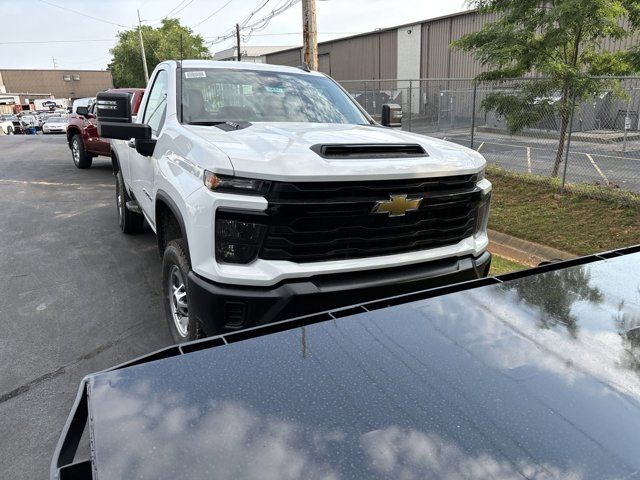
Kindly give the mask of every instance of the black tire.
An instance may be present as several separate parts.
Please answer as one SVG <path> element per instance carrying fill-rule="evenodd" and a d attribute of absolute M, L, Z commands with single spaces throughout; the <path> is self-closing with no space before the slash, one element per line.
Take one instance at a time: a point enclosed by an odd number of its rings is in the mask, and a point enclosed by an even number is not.
<path fill-rule="evenodd" d="M 126 208 L 126 203 L 131 200 L 125 188 L 122 172 L 118 171 L 116 175 L 116 202 L 119 224 L 123 233 L 130 234 L 140 233 L 143 229 L 144 225 L 144 216 L 140 213 L 131 211 Z"/>
<path fill-rule="evenodd" d="M 82 138 L 80 134 L 76 134 L 72 137 L 70 146 L 72 154 L 72 158 L 76 167 L 80 169 L 87 169 L 91 167 L 93 157 L 86 152 Z"/>
<path fill-rule="evenodd" d="M 12 135 L 14 134 L 14 130 L 13 126 L 9 126 L 8 128 L 7 126 L 7 135 Z"/>
<path fill-rule="evenodd" d="M 169 242 L 163 254 L 162 269 L 163 302 L 165 309 L 165 314 L 174 343 L 182 343 L 202 338 L 203 335 L 194 317 L 190 315 L 188 307 L 189 301 L 188 285 L 187 280 L 190 266 L 183 239 L 179 239 Z"/>

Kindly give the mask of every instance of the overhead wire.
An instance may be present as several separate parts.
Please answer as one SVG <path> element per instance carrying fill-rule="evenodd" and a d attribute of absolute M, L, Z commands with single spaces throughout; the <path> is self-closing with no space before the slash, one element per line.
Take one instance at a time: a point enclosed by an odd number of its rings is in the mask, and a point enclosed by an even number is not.
<path fill-rule="evenodd" d="M 75 43 L 98 42 L 114 42 L 115 38 L 110 39 L 91 39 L 57 40 L 35 41 L 16 41 L 0 42 L 0 45 L 8 45 L 31 44 L 38 44 L 61 43 Z"/>
<path fill-rule="evenodd" d="M 121 27 L 126 28 L 131 28 L 119 23 L 113 22 L 89 15 L 84 13 L 64 6 L 58 5 L 47 0 L 38 0 L 40 2 L 53 7 L 75 13 L 75 14 L 79 15 L 101 22 Z"/>
<path fill-rule="evenodd" d="M 214 16 L 222 10 L 234 0 L 229 0 L 219 8 L 198 23 L 189 28 L 191 28 L 192 29 L 199 26 Z"/>
<path fill-rule="evenodd" d="M 285 0 L 279 4 L 268 14 L 252 23 L 248 23 L 248 22 L 252 16 L 253 12 L 239 24 L 242 30 L 249 29 L 248 33 L 244 34 L 246 39 L 249 39 L 254 32 L 264 30 L 271 20 L 295 5 L 301 1 L 299 0 Z M 227 33 L 214 37 L 208 44 L 211 46 L 222 42 L 232 37 L 236 33 L 234 28 Z M 264 2 L 258 9 L 262 9 L 267 2 Z"/>

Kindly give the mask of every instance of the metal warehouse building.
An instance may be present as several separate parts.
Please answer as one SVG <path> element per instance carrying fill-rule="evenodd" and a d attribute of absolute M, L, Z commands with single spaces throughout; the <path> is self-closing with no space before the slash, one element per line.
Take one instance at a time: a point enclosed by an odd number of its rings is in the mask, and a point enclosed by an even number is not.
<path fill-rule="evenodd" d="M 318 44 L 319 70 L 330 75 L 340 81 L 349 80 L 404 79 L 431 78 L 468 78 L 473 77 L 482 71 L 479 63 L 469 54 L 449 48 L 450 43 L 464 35 L 479 30 L 487 23 L 495 20 L 497 16 L 493 14 L 480 14 L 476 11 L 472 10 L 446 16 L 325 42 Z M 302 63 L 302 48 L 293 48 L 267 55 L 267 63 L 297 66 Z M 609 40 L 603 43 L 602 48 L 611 51 L 626 49 L 640 42 L 640 35 L 636 34 L 620 41 Z"/>

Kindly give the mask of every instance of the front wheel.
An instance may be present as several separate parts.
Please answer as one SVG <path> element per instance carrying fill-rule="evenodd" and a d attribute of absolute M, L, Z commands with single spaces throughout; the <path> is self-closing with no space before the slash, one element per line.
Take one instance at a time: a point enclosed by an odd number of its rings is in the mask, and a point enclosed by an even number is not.
<path fill-rule="evenodd" d="M 71 142 L 71 146 L 72 156 L 75 166 L 80 169 L 86 169 L 91 167 L 92 163 L 92 157 L 86 152 L 82 138 L 80 134 L 75 134 L 72 138 Z"/>
<path fill-rule="evenodd" d="M 169 242 L 163 254 L 162 272 L 163 290 L 165 313 L 173 339 L 177 344 L 202 338 L 202 334 L 193 315 L 190 315 L 188 285 L 187 280 L 190 267 L 183 240 L 179 239 Z"/>
<path fill-rule="evenodd" d="M 116 175 L 116 203 L 118 215 L 119 225 L 123 233 L 128 234 L 133 234 L 141 232 L 143 230 L 144 222 L 144 216 L 140 213 L 134 212 L 127 209 L 126 205 L 128 201 L 132 201 L 126 190 L 121 170 Z"/>
<path fill-rule="evenodd" d="M 14 130 L 13 126 L 9 126 L 8 128 L 7 126 L 7 135 L 12 135 L 14 134 Z"/>

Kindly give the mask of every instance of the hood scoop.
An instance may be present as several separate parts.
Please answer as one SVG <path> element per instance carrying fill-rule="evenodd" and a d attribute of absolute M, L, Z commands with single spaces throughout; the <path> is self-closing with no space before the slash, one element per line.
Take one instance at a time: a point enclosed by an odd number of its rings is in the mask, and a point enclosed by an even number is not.
<path fill-rule="evenodd" d="M 372 158 L 397 158 L 420 157 L 426 157 L 429 155 L 420 144 L 386 144 L 328 144 L 324 145 L 318 144 L 311 146 L 310 149 L 322 157 L 329 159 L 349 159 Z"/>

